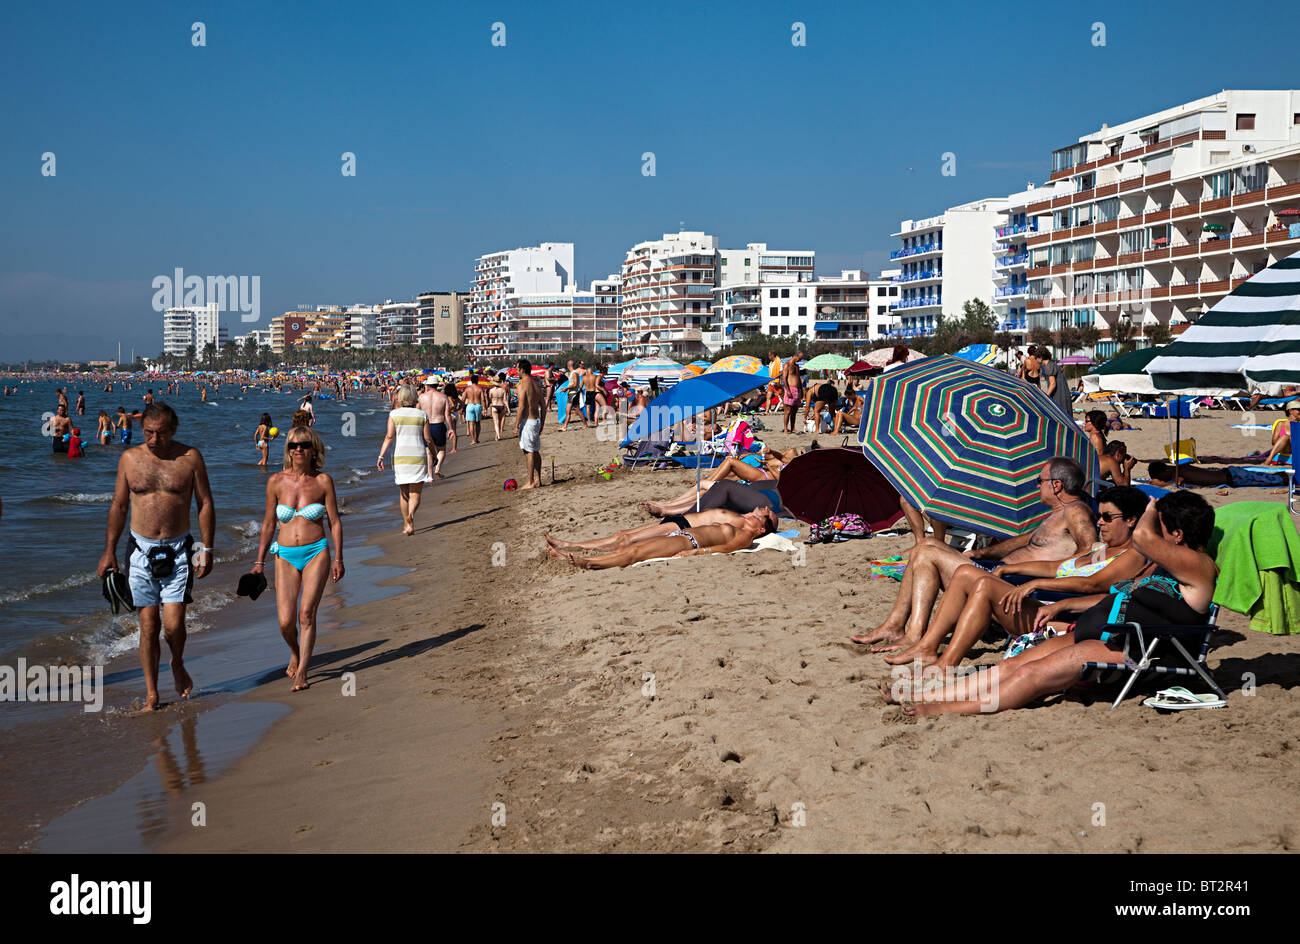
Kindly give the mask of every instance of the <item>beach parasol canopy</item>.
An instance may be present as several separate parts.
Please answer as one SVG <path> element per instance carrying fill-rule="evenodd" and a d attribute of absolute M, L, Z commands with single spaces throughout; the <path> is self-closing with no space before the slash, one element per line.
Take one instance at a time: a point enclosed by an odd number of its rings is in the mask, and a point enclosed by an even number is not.
<path fill-rule="evenodd" d="M 803 364 L 804 370 L 813 371 L 843 370 L 853 365 L 852 359 L 836 354 L 826 353 L 815 357 Z"/>
<path fill-rule="evenodd" d="M 987 344 L 971 344 L 955 352 L 953 356 L 976 363 L 990 365 L 994 362 L 1001 353 L 1001 349 L 997 345 Z"/>
<path fill-rule="evenodd" d="M 1094 362 L 1090 357 L 1083 355 L 1072 355 L 1059 359 L 1058 364 L 1065 366 L 1090 365 Z"/>
<path fill-rule="evenodd" d="M 1133 394 L 1153 394 L 1157 392 L 1145 367 L 1162 351 L 1163 346 L 1136 350 L 1111 359 L 1083 377 L 1084 391 L 1092 393 L 1106 391 Z"/>
<path fill-rule="evenodd" d="M 851 376 L 862 376 L 870 374 L 879 373 L 882 368 L 872 364 L 865 360 L 859 360 L 851 366 L 845 372 Z"/>
<path fill-rule="evenodd" d="M 1073 458 L 1082 465 L 1086 479 L 1098 476 L 1097 458 L 1086 437 L 1070 416 L 1044 393 L 1004 371 L 952 357 L 937 357 L 901 366 L 874 379 L 858 437 L 864 453 L 908 501 L 935 519 L 1006 538 L 1026 533 L 1045 520 L 1050 510 L 1041 500 L 1038 478 L 1044 462 L 1058 455 Z"/>
<path fill-rule="evenodd" d="M 891 362 L 893 355 L 893 348 L 881 348 L 867 354 L 864 359 L 869 364 L 876 367 L 882 368 L 886 366 Z M 916 350 L 909 349 L 907 360 L 907 364 L 926 357 Z"/>
<path fill-rule="evenodd" d="M 859 514 L 875 532 L 890 527 L 902 517 L 898 493 L 879 471 L 858 449 L 833 447 L 811 451 L 794 458 L 781 473 L 778 489 L 783 504 L 796 518 L 811 524 L 818 523 L 835 514 Z"/>
<path fill-rule="evenodd" d="M 1257 273 L 1220 300 L 1170 344 L 1147 367 L 1157 391 L 1192 391 L 1209 393 L 1211 389 L 1243 389 L 1272 396 L 1280 395 L 1285 385 L 1300 384 L 1300 252 L 1294 253 Z"/>
<path fill-rule="evenodd" d="M 722 358 L 705 370 L 705 374 L 710 374 L 724 372 L 733 372 L 754 374 L 767 371 L 767 365 L 755 357 L 748 355 L 729 355 Z"/>
<path fill-rule="evenodd" d="M 671 387 L 688 374 L 684 365 L 664 357 L 654 356 L 635 360 L 621 372 L 620 379 L 634 386 L 647 387 L 652 378 L 658 377 L 661 388 Z"/>

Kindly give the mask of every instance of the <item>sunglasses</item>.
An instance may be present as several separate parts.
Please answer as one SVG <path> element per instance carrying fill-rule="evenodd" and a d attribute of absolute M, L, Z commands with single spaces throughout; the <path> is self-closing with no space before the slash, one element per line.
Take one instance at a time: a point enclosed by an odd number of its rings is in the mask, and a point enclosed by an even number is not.
<path fill-rule="evenodd" d="M 1126 520 L 1126 516 L 1119 513 L 1107 513 L 1103 512 L 1098 515 L 1099 519 L 1107 523 L 1109 523 L 1114 520 Z"/>
<path fill-rule="evenodd" d="M 310 450 L 314 448 L 313 444 L 307 441 L 295 441 L 287 444 L 288 451 L 306 450 Z"/>

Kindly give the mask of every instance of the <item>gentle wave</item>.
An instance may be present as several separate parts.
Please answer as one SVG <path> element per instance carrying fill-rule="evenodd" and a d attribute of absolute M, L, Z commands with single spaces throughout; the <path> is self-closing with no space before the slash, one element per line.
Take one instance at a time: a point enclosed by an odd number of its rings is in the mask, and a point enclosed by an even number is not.
<path fill-rule="evenodd" d="M 100 580 L 94 572 L 72 574 L 59 581 L 45 584 L 36 584 L 26 588 L 0 595 L 0 605 L 6 605 L 43 595 L 61 592 L 96 583 Z"/>
<path fill-rule="evenodd" d="M 46 504 L 50 503 L 63 504 L 106 504 L 112 502 L 114 492 L 92 493 L 78 493 L 64 493 L 48 496 L 42 496 L 30 499 L 26 503 Z"/>

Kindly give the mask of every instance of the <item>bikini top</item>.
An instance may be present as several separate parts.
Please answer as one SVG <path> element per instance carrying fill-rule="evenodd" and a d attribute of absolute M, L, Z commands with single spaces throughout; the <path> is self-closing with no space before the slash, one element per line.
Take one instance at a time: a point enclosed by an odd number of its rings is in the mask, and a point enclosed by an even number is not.
<path fill-rule="evenodd" d="M 276 515 L 280 522 L 287 523 L 295 517 L 301 516 L 312 522 L 318 522 L 326 515 L 327 511 L 325 505 L 321 503 L 312 503 L 300 509 L 295 509 L 284 504 L 277 504 Z"/>

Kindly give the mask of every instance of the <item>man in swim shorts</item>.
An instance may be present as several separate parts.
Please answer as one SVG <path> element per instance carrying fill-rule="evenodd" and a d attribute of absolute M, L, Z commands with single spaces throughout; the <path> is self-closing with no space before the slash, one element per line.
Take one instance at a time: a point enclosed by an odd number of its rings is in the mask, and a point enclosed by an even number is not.
<path fill-rule="evenodd" d="M 451 402 L 440 387 L 438 378 L 432 375 L 424 381 L 424 389 L 418 397 L 418 406 L 429 416 L 430 428 L 430 437 L 434 445 L 435 453 L 435 465 L 433 471 L 434 477 L 443 478 L 441 467 L 445 457 L 448 432 L 451 422 L 450 410 Z"/>
<path fill-rule="evenodd" d="M 55 416 L 51 419 L 52 441 L 52 449 L 54 453 L 66 454 L 69 450 L 67 437 L 71 434 L 72 425 L 66 402 L 60 402 L 57 407 Z"/>
<path fill-rule="evenodd" d="M 775 530 L 777 519 L 770 506 L 764 506 L 744 514 L 721 508 L 663 516 L 660 522 L 617 531 L 608 536 L 584 542 L 566 542 L 548 534 L 545 539 L 550 547 L 563 551 L 604 551 L 624 549 L 634 544 L 684 532 L 688 529 L 706 525 L 725 524 L 741 528 L 746 517 L 753 517 L 761 522 L 770 523 L 770 530 Z"/>
<path fill-rule="evenodd" d="M 783 432 L 796 433 L 798 409 L 803 399 L 803 392 L 798 363 L 805 358 L 803 352 L 798 350 L 785 362 L 781 372 L 781 391 L 784 417 L 783 422 Z"/>
<path fill-rule="evenodd" d="M 550 547 L 548 552 L 552 557 L 565 560 L 577 567 L 585 569 L 604 569 L 627 566 L 641 561 L 669 557 L 684 557 L 720 553 L 726 554 L 749 547 L 760 537 L 775 529 L 773 517 L 756 511 L 742 517 L 738 524 L 711 524 L 674 529 L 664 536 L 636 542 L 620 550 L 592 557 L 582 557 Z"/>
<path fill-rule="evenodd" d="M 142 426 L 145 443 L 124 452 L 119 460 L 115 491 L 108 518 L 106 544 L 97 569 L 100 578 L 117 569 L 117 545 L 130 515 L 129 585 L 140 622 L 140 655 L 147 691 L 146 710 L 158 709 L 159 632 L 161 628 L 171 652 L 171 669 L 178 694 L 187 699 L 194 687 L 182 659 L 186 639 L 185 614 L 194 577 L 203 578 L 212 570 L 215 512 L 203 458 L 197 449 L 172 439 L 179 423 L 174 410 L 158 401 L 145 409 Z M 191 562 L 190 501 L 197 500 L 202 541 Z"/>
<path fill-rule="evenodd" d="M 472 371 L 469 376 L 469 382 L 462 394 L 462 398 L 465 404 L 465 416 L 471 439 L 471 444 L 478 445 L 482 416 L 485 404 L 485 397 L 484 390 L 479 386 L 477 377 Z"/>
<path fill-rule="evenodd" d="M 520 449 L 525 453 L 527 480 L 520 490 L 531 489 L 542 485 L 540 439 L 545 417 L 545 402 L 543 394 L 536 381 L 531 374 L 531 363 L 526 359 L 520 359 L 517 365 L 521 376 L 517 390 L 518 406 L 516 417 L 516 432 L 519 437 Z"/>

